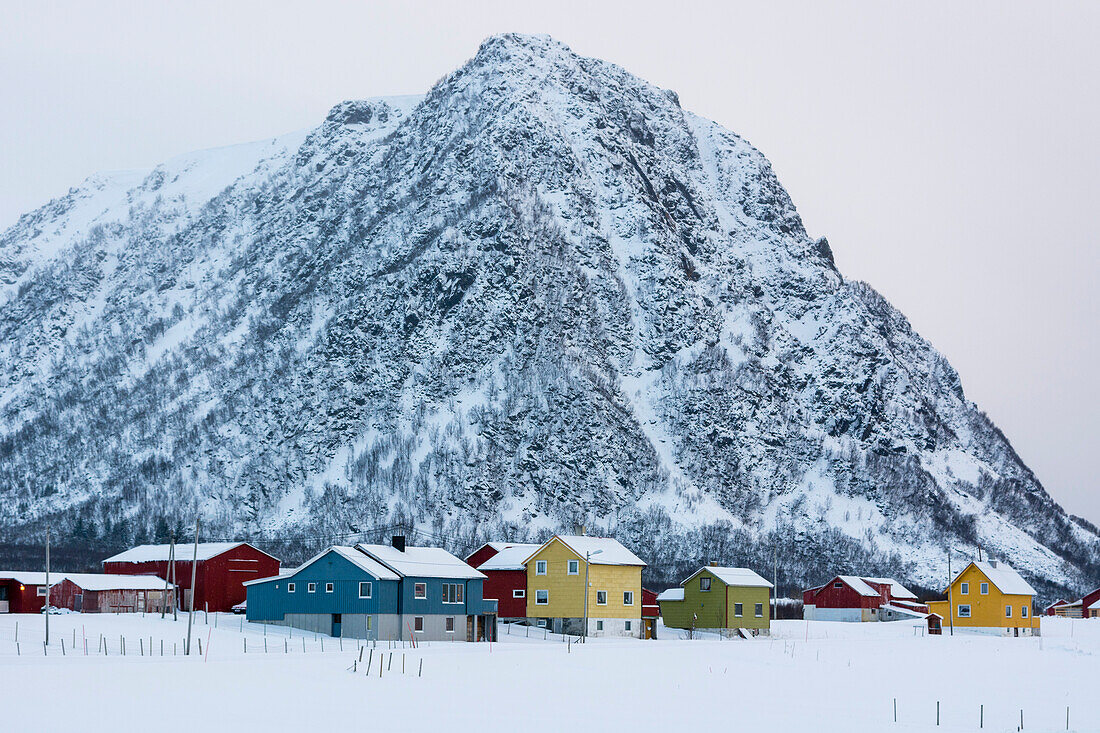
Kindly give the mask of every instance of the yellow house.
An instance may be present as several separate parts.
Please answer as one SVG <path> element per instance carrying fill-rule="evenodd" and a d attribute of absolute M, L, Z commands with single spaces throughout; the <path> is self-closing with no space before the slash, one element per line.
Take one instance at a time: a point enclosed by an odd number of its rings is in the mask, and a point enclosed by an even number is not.
<path fill-rule="evenodd" d="M 1039 634 L 1040 620 L 1033 612 L 1035 591 L 1011 566 L 995 561 L 969 563 L 954 579 L 947 590 L 948 600 L 929 602 L 930 611 L 941 616 L 943 633 L 949 633 L 950 628 L 1018 636 Z"/>
<path fill-rule="evenodd" d="M 609 538 L 555 535 L 530 555 L 524 563 L 527 577 L 527 617 L 557 633 L 583 634 L 585 627 L 585 578 L 588 577 L 587 612 L 588 636 L 642 636 L 641 613 L 642 609 L 641 574 L 644 562 L 616 540 Z"/>

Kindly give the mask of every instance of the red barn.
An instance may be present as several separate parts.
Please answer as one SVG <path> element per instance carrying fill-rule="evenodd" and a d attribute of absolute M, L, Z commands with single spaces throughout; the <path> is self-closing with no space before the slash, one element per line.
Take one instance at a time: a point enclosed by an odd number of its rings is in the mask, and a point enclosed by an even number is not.
<path fill-rule="evenodd" d="M 38 613 L 42 611 L 46 600 L 45 573 L 30 571 L 0 571 L 0 613 Z M 62 575 L 58 573 L 51 573 L 51 582 L 56 583 L 61 579 Z"/>
<path fill-rule="evenodd" d="M 467 557 L 466 562 L 486 575 L 486 579 L 483 584 L 483 598 L 498 600 L 498 619 L 503 620 L 526 618 L 526 569 L 523 562 L 542 546 L 541 545 L 512 543 L 489 542 Z"/>
<path fill-rule="evenodd" d="M 1055 616 L 1057 607 L 1065 605 L 1069 602 L 1061 598 L 1056 601 L 1044 609 L 1044 614 L 1050 616 Z"/>
<path fill-rule="evenodd" d="M 821 586 L 803 591 L 804 618 L 808 620 L 843 621 L 859 622 L 879 620 L 880 611 L 885 607 L 913 613 L 927 613 L 929 608 L 919 602 L 913 593 L 892 578 L 874 578 L 854 576 L 838 576 Z M 890 618 L 897 617 L 895 611 Z"/>
<path fill-rule="evenodd" d="M 50 592 L 51 605 L 57 608 L 64 608 L 79 612 L 90 613 L 156 613 L 165 608 L 171 608 L 175 598 L 175 587 L 169 586 L 166 592 L 164 579 L 149 575 L 140 576 L 96 574 L 80 574 L 66 573 L 58 584 L 52 586 Z"/>
<path fill-rule="evenodd" d="M 280 560 L 246 543 L 240 542 L 220 542 L 216 543 L 199 543 L 195 573 L 194 608 L 198 610 L 228 611 L 246 599 L 245 581 L 279 575 Z M 151 575 L 172 580 L 179 588 L 178 602 L 182 609 L 190 608 L 192 559 L 194 545 L 182 543 L 175 546 L 174 578 L 169 578 L 169 545 L 145 545 L 133 548 L 103 561 L 104 572 L 110 574 L 135 575 Z"/>

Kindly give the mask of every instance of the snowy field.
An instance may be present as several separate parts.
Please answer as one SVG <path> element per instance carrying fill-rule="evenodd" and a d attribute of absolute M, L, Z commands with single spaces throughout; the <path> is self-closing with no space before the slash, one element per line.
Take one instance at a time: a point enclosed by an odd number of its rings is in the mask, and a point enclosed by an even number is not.
<path fill-rule="evenodd" d="M 518 726 L 527 731 L 659 731 L 717 726 L 727 730 L 791 730 L 803 726 L 816 731 L 977 731 L 984 704 L 984 731 L 1016 731 L 1023 711 L 1025 731 L 1065 731 L 1068 706 L 1071 731 L 1100 731 L 1100 621 L 1043 620 L 1043 638 L 1006 639 L 967 635 L 929 637 L 905 623 L 776 622 L 771 640 L 678 639 L 680 632 L 662 629 L 660 641 L 594 640 L 579 646 L 521 627 L 501 627 L 501 641 L 492 645 L 434 643 L 415 649 L 380 645 L 360 651 L 356 642 L 336 640 L 244 623 L 236 615 L 198 616 L 193 638 L 202 640 L 203 655 L 181 656 L 187 618 L 68 614 L 50 617 L 51 645 L 43 653 L 43 616 L 0 615 L 0 700 L 5 706 L 5 730 L 110 731 L 138 725 L 159 731 L 290 731 L 313 730 L 485 731 Z"/>

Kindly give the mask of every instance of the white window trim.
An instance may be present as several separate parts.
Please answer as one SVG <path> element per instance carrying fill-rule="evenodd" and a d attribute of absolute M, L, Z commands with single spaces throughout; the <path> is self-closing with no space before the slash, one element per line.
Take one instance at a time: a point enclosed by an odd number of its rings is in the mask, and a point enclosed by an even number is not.
<path fill-rule="evenodd" d="M 968 604 L 960 604 L 957 609 L 957 616 L 960 618 L 971 618 L 971 606 Z M 963 609 L 966 609 L 966 614 L 963 613 Z"/>
<path fill-rule="evenodd" d="M 424 633 L 424 616 L 418 616 L 414 618 L 413 629 L 414 633 Z M 418 630 L 416 627 L 419 621 L 420 628 Z"/>
<path fill-rule="evenodd" d="M 427 583 L 414 583 L 414 600 L 425 600 L 427 597 Z M 418 588 L 423 588 L 423 595 L 418 592 Z"/>
<path fill-rule="evenodd" d="M 579 575 L 579 560 L 567 560 L 567 575 Z M 575 565 L 576 569 L 573 569 Z"/>
<path fill-rule="evenodd" d="M 294 582 L 288 582 L 287 585 L 287 591 L 288 593 L 292 593 L 296 592 L 296 583 Z"/>
<path fill-rule="evenodd" d="M 535 605 L 549 605 L 549 589 L 537 589 L 535 595 Z M 539 593 L 545 593 L 545 600 L 539 601 Z"/>
<path fill-rule="evenodd" d="M 623 605 L 626 606 L 634 606 L 634 595 L 633 591 L 623 591 L 624 596 Z M 626 599 L 629 595 L 629 601 Z"/>
<path fill-rule="evenodd" d="M 981 583 L 979 587 L 981 595 L 988 595 L 989 589 L 989 583 Z"/>
<path fill-rule="evenodd" d="M 333 593 L 334 591 L 334 583 L 330 582 L 326 582 L 325 587 L 325 592 L 328 593 Z"/>
<path fill-rule="evenodd" d="M 1013 618 L 1012 607 L 1010 604 L 1006 604 L 1005 609 L 1006 614 L 1005 618 Z"/>
<path fill-rule="evenodd" d="M 372 598 L 373 584 L 371 581 L 361 581 L 359 585 L 359 599 L 368 599 Z M 363 587 L 365 584 L 367 587 L 367 594 L 363 596 Z"/>
<path fill-rule="evenodd" d="M 763 618 L 763 611 L 764 603 L 755 603 L 754 606 L 754 614 L 756 618 Z"/>
<path fill-rule="evenodd" d="M 445 624 L 445 633 L 455 633 L 455 617 L 447 617 Z M 449 622 L 451 628 L 447 629 L 446 627 Z"/>
<path fill-rule="evenodd" d="M 601 606 L 607 606 L 607 590 L 596 590 L 596 605 Z M 600 601 L 600 594 L 603 594 L 603 602 Z"/>
<path fill-rule="evenodd" d="M 1029 611 L 1028 607 L 1025 605 L 1021 607 L 1021 618 L 1028 618 L 1029 616 Z"/>
<path fill-rule="evenodd" d="M 307 592 L 310 593 L 315 593 L 317 585 L 316 582 L 309 582 L 311 583 L 307 583 Z"/>
<path fill-rule="evenodd" d="M 969 595 L 969 582 L 962 582 L 960 585 L 960 593 L 964 595 Z"/>
<path fill-rule="evenodd" d="M 521 598 L 525 598 L 525 589 L 513 589 L 513 598 L 517 599 Z"/>
<path fill-rule="evenodd" d="M 547 575 L 547 560 L 536 560 L 535 567 L 536 575 L 543 576 Z"/>
<path fill-rule="evenodd" d="M 734 615 L 737 619 L 743 617 L 743 603 L 734 603 Z"/>
<path fill-rule="evenodd" d="M 44 586 L 37 586 L 36 591 L 36 597 L 46 597 L 47 593 L 47 588 L 43 585 Z"/>
<path fill-rule="evenodd" d="M 704 577 L 700 579 L 700 592 L 710 592 L 712 583 L 710 577 Z M 704 588 L 704 581 L 706 582 L 706 586 Z"/>
<path fill-rule="evenodd" d="M 540 628 L 547 628 L 547 620 L 544 618 L 538 618 L 536 621 L 536 626 Z"/>

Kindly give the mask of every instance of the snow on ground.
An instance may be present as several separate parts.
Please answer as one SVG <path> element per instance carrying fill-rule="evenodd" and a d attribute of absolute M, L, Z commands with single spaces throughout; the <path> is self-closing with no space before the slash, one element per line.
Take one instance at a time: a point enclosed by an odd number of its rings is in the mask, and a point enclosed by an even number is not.
<path fill-rule="evenodd" d="M 418 648 L 374 649 L 370 675 L 364 668 L 373 651 L 365 648 L 361 664 L 357 642 L 322 638 L 274 627 L 265 630 L 231 615 L 198 617 L 195 632 L 206 656 L 171 657 L 170 645 L 186 635 L 186 619 L 161 621 L 159 616 L 53 615 L 49 656 L 42 655 L 42 615 L 0 615 L 0 701 L 4 702 L 7 729 L 41 729 L 45 710 L 50 730 L 105 731 L 155 718 L 157 731 L 439 730 L 478 731 L 521 723 L 526 731 L 655 731 L 714 725 L 743 729 L 842 731 L 978 731 L 980 704 L 985 706 L 984 731 L 1016 731 L 1023 708 L 1027 731 L 1065 731 L 1066 706 L 1071 707 L 1070 731 L 1100 731 L 1100 709 L 1094 690 L 1100 652 L 1100 621 L 1043 620 L 1043 638 L 998 638 L 970 635 L 930 637 L 907 623 L 776 622 L 774 637 L 747 641 L 679 638 L 682 632 L 661 629 L 661 641 L 597 640 L 578 646 L 539 630 L 502 626 L 499 644 L 425 644 Z M 154 656 L 139 656 L 139 639 L 152 636 Z M 101 633 L 108 644 L 108 656 L 96 652 Z M 126 637 L 127 657 L 119 656 L 120 634 Z M 20 657 L 15 654 L 15 625 L 19 623 Z M 378 677 L 378 658 L 384 653 L 387 667 Z M 893 723 L 893 698 L 897 698 L 898 724 Z M 936 726 L 936 702 L 941 706 L 941 726 Z M 168 645 L 165 657 L 159 655 L 161 638 Z M 83 638 L 88 638 L 89 656 L 83 656 Z"/>

